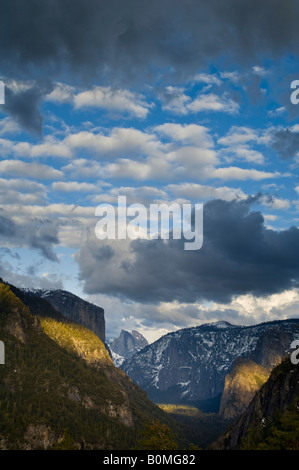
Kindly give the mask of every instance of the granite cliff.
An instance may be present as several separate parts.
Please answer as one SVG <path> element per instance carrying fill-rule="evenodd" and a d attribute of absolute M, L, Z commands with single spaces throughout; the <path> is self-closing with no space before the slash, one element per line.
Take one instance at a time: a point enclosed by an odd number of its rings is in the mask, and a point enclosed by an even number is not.
<path fill-rule="evenodd" d="M 105 342 L 105 324 L 104 309 L 89 302 L 65 290 L 27 290 L 25 293 L 39 297 L 46 300 L 49 303 L 59 312 L 65 317 L 83 325 L 95 333 L 104 344 Z"/>
<path fill-rule="evenodd" d="M 125 361 L 121 367 L 132 379 L 136 383 L 144 389 L 152 400 L 159 403 L 186 403 L 200 405 L 205 401 L 215 400 L 215 411 L 219 410 L 220 397 L 223 394 L 226 376 L 231 372 L 237 358 L 246 358 L 252 360 L 258 365 L 270 370 L 287 355 L 292 339 L 299 336 L 299 319 L 292 320 L 274 321 L 251 326 L 244 326 L 232 325 L 226 322 L 218 322 L 181 330 L 166 335 Z"/>
<path fill-rule="evenodd" d="M 243 358 L 238 358 L 235 362 L 231 372 L 225 376 L 224 390 L 221 399 L 219 414 L 221 417 L 229 420 L 236 418 L 245 410 L 256 393 L 267 380 L 271 371 L 249 359 Z"/>
<path fill-rule="evenodd" d="M 110 342 L 109 345 L 113 361 L 114 361 L 115 365 L 119 366 L 123 363 L 125 359 L 132 357 L 135 353 L 139 351 L 149 344 L 148 342 L 138 331 L 134 330 L 131 332 L 125 330 L 121 330 L 119 337 Z"/>

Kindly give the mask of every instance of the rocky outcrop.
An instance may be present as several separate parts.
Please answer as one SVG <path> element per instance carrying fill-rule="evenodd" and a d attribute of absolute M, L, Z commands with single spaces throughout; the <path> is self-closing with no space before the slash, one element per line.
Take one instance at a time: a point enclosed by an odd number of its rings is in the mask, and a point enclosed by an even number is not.
<path fill-rule="evenodd" d="M 44 449 L 50 449 L 53 445 L 60 438 L 52 431 L 51 427 L 43 424 L 37 425 L 30 424 L 27 428 L 24 434 L 24 439 L 25 443 L 23 449 L 25 450 Z"/>
<path fill-rule="evenodd" d="M 226 375 L 224 389 L 221 400 L 219 414 L 222 418 L 230 420 L 240 416 L 245 410 L 256 393 L 266 381 L 269 377 L 270 371 L 252 361 L 248 359 L 240 358 L 235 363 L 231 372 Z"/>

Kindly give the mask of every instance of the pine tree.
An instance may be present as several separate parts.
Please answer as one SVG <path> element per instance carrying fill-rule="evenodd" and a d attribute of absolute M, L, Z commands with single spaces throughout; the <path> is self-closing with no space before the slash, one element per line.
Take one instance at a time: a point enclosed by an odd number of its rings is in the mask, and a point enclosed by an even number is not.
<path fill-rule="evenodd" d="M 157 420 L 151 424 L 147 424 L 141 432 L 141 435 L 137 442 L 136 450 L 176 450 L 178 447 L 175 434 L 173 433 L 171 429 L 164 424 L 161 424 L 159 420 Z"/>

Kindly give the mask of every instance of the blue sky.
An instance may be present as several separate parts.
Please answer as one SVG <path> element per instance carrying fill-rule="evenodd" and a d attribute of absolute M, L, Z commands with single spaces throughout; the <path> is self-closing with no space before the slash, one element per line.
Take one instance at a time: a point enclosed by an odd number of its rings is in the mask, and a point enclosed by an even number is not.
<path fill-rule="evenodd" d="M 29 2 L 19 19 L 7 8 L 3 18 L 23 26 L 4 41 L 9 52 L 2 60 L 2 79 L 5 85 L 6 101 L 0 110 L 0 194 L 1 276 L 19 286 L 38 288 L 65 288 L 105 308 L 107 336 L 116 336 L 121 329 L 139 329 L 150 341 L 169 331 L 210 321 L 225 320 L 242 324 L 298 316 L 299 296 L 297 285 L 298 273 L 299 165 L 299 107 L 291 103 L 291 82 L 299 77 L 297 54 L 298 35 L 294 19 L 298 8 L 293 1 L 287 7 L 280 1 L 266 2 L 268 9 L 254 1 L 248 16 L 245 12 L 250 2 L 243 2 L 244 12 L 235 1 L 226 2 L 229 12 L 223 13 L 221 2 L 197 2 L 177 3 L 178 11 L 172 10 L 169 0 L 159 8 L 157 2 L 147 6 L 143 16 L 137 2 L 131 1 L 127 10 L 116 0 L 108 7 L 90 0 L 85 5 L 85 17 L 79 21 L 83 2 L 75 2 L 74 12 L 67 21 L 63 6 L 43 6 L 32 28 L 30 12 L 35 2 Z M 147 207 L 154 202 L 203 203 L 207 221 L 203 249 L 191 256 L 178 244 L 159 241 L 139 243 L 129 240 L 97 241 L 94 231 L 96 223 L 95 209 L 99 203 L 116 204 L 118 195 L 127 195 L 128 204 L 141 203 Z M 42 27 L 44 21 L 48 26 L 47 37 Z"/>

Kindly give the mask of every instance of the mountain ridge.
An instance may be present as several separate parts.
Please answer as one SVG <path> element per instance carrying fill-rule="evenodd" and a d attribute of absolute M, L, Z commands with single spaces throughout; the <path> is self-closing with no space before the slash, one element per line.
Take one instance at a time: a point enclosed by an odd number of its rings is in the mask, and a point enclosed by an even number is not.
<path fill-rule="evenodd" d="M 0 336 L 5 344 L 5 363 L 0 368 L 0 449 L 50 449 L 54 448 L 91 449 L 116 449 L 129 448 L 134 444 L 138 429 L 155 418 L 169 425 L 175 424 L 162 410 L 148 400 L 145 392 L 137 386 L 119 369 L 114 366 L 102 341 L 92 332 L 82 325 L 66 319 L 62 322 L 62 316 L 49 304 L 48 310 L 39 311 L 39 306 L 47 307 L 46 301 L 38 299 L 33 300 L 29 294 L 26 302 L 33 305 L 34 315 L 30 310 L 13 291 L 8 283 L 0 283 Z M 22 298 L 27 297 L 23 291 Z"/>
<path fill-rule="evenodd" d="M 42 298 L 52 305 L 57 310 L 62 313 L 63 316 L 69 319 L 77 322 L 85 326 L 91 330 L 100 338 L 103 343 L 105 343 L 106 332 L 105 331 L 105 324 L 104 309 L 81 298 L 71 292 L 60 289 L 47 290 L 43 289 L 24 289 L 23 292 L 29 295 Z"/>
<path fill-rule="evenodd" d="M 259 340 L 268 328 L 276 332 L 277 337 L 283 334 L 285 338 L 280 349 L 280 358 L 288 353 L 288 347 L 285 347 L 286 341 L 289 347 L 294 334 L 299 334 L 299 319 L 295 319 L 275 320 L 247 326 L 227 324 L 220 322 L 205 324 L 195 327 L 185 328 L 165 335 L 135 354 L 132 358 L 125 361 L 121 367 L 136 383 L 146 390 L 152 400 L 158 402 L 178 403 L 183 402 L 194 403 L 215 398 L 223 393 L 225 375 L 231 371 L 234 360 L 238 357 L 251 357 L 254 352 Z M 270 347 L 265 343 L 265 352 Z"/>

